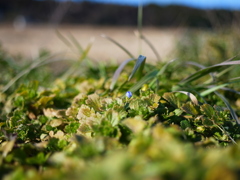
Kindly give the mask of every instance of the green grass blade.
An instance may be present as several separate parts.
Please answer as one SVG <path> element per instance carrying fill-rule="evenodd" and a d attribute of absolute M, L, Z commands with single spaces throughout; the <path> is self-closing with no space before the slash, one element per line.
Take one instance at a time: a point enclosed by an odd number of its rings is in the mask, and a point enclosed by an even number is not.
<path fill-rule="evenodd" d="M 189 83 L 206 75 L 207 74 L 211 73 L 212 72 L 217 71 L 223 67 L 224 66 L 234 65 L 238 65 L 240 64 L 240 60 L 235 60 L 237 61 L 231 61 L 225 62 L 218 64 L 208 67 L 205 68 L 200 70 L 193 74 L 188 77 L 180 82 L 182 84 L 184 84 Z"/>
<path fill-rule="evenodd" d="M 240 125 L 240 121 L 238 117 L 235 112 L 226 98 L 222 95 L 216 91 L 215 90 L 215 94 L 222 99 L 225 104 L 230 111 L 231 114 L 233 119 Z"/>
<path fill-rule="evenodd" d="M 48 56 L 46 57 L 44 56 L 37 59 L 32 62 L 31 63 L 28 67 L 25 68 L 14 77 L 1 89 L 2 93 L 6 92 L 8 89 L 22 77 L 27 74 L 34 69 L 38 67 L 43 63 L 51 58 L 55 56 L 56 55 L 51 55 L 53 56 Z"/>
<path fill-rule="evenodd" d="M 240 79 L 240 77 L 236 77 L 234 78 L 229 79 L 231 80 L 235 80 Z"/>
<path fill-rule="evenodd" d="M 104 34 L 100 35 L 104 38 L 105 38 L 112 42 L 120 48 L 127 54 L 131 57 L 129 58 L 134 58 L 134 56 L 125 48 L 119 43 L 110 37 Z"/>
<path fill-rule="evenodd" d="M 196 62 L 189 61 L 187 62 L 186 63 L 186 64 L 195 66 L 201 69 L 207 68 L 206 67 Z M 216 79 L 215 75 L 213 73 L 209 73 L 209 74 L 211 77 L 210 81 L 209 79 L 208 81 L 212 82 L 213 81 Z"/>
<path fill-rule="evenodd" d="M 82 62 L 86 59 L 87 59 L 88 54 L 92 46 L 93 42 L 90 42 L 86 48 L 82 53 L 78 59 L 79 60 L 75 62 L 71 67 L 71 68 L 68 69 L 62 76 L 63 79 L 65 79 L 69 77 L 69 76 L 75 72 L 77 72 L 78 69 Z"/>
<path fill-rule="evenodd" d="M 240 92 L 230 88 L 223 87 L 219 89 L 222 90 L 232 92 L 240 95 Z M 211 86 L 208 88 L 212 88 L 214 86 Z"/>
<path fill-rule="evenodd" d="M 110 90 L 112 91 L 113 90 L 118 78 L 120 75 L 120 74 L 125 66 L 131 61 L 136 60 L 133 58 L 129 59 L 128 59 L 122 62 L 118 68 L 115 72 L 113 76 L 111 85 L 110 86 Z"/>
<path fill-rule="evenodd" d="M 94 40 L 90 41 L 86 48 L 82 53 L 82 54 L 79 59 L 79 62 L 83 61 L 88 55 L 89 52 L 93 44 L 93 41 Z"/>
<path fill-rule="evenodd" d="M 142 87 L 142 85 L 146 83 L 150 80 L 152 79 L 157 75 L 158 71 L 159 70 L 154 70 L 150 72 L 140 79 L 140 81 L 139 81 L 128 90 L 129 91 L 133 93 L 135 92 Z"/>
<path fill-rule="evenodd" d="M 215 86 L 210 86 L 210 88 L 200 93 L 200 95 L 204 97 L 205 96 L 219 89 L 221 89 L 226 86 L 230 84 L 237 83 L 239 83 L 240 81 L 240 80 L 236 80 L 238 81 L 234 81 L 230 82 Z"/>
<path fill-rule="evenodd" d="M 213 80 L 217 79 L 222 76 L 226 73 L 233 69 L 234 67 L 235 66 L 231 66 L 217 73 L 215 73 L 213 77 L 214 77 L 214 79 L 212 78 L 204 82 L 203 84 L 208 84 L 212 82 L 213 82 Z M 213 74 L 212 72 L 211 74 Z"/>

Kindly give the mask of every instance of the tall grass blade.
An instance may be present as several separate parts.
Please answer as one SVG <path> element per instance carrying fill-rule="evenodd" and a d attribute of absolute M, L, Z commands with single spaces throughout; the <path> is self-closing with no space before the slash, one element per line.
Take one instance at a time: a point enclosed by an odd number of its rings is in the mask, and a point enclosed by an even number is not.
<path fill-rule="evenodd" d="M 81 45 L 79 43 L 74 36 L 70 33 L 68 34 L 68 38 L 67 38 L 64 36 L 58 31 L 56 31 L 57 35 L 62 42 L 67 46 L 75 53 L 77 49 L 77 54 L 83 54 L 85 52 Z M 92 42 L 94 41 L 89 41 Z M 90 44 L 92 44 L 91 42 Z"/>
<path fill-rule="evenodd" d="M 65 79 L 69 77 L 69 76 L 75 72 L 77 72 L 78 69 L 82 62 L 86 59 L 89 52 L 92 46 L 93 42 L 91 41 L 88 45 L 85 50 L 82 51 L 82 53 L 79 58 L 78 61 L 77 61 L 74 63 L 73 64 L 62 76 L 63 79 Z"/>
<path fill-rule="evenodd" d="M 212 82 L 214 81 L 212 80 L 215 80 L 222 76 L 226 73 L 233 69 L 234 68 L 236 67 L 233 66 L 231 66 L 219 72 L 214 74 L 213 77 L 215 78 L 212 78 L 204 82 L 203 84 L 208 84 Z M 213 74 L 212 72 L 211 74 Z"/>
<path fill-rule="evenodd" d="M 238 81 L 234 81 L 230 82 L 215 86 L 210 86 L 209 89 L 206 90 L 200 93 L 200 95 L 204 97 L 205 96 L 217 90 L 221 89 L 226 86 L 230 84 L 237 83 L 239 83 L 240 81 L 240 80 L 236 80 Z"/>
<path fill-rule="evenodd" d="M 202 97 L 203 95 L 203 97 L 206 96 L 215 91 L 221 89 L 221 88 L 226 86 L 227 85 L 229 84 L 222 84 L 217 86 L 212 86 L 208 89 L 200 93 Z"/>
<path fill-rule="evenodd" d="M 129 91 L 133 93 L 135 92 L 142 87 L 142 85 L 146 83 L 150 80 L 152 79 L 157 75 L 158 71 L 159 70 L 154 70 L 150 72 L 143 77 L 134 85 L 127 91 Z"/>
<path fill-rule="evenodd" d="M 240 77 L 236 77 L 234 78 L 229 79 L 231 80 L 235 80 L 240 79 Z"/>
<path fill-rule="evenodd" d="M 218 89 L 222 90 L 232 92 L 240 95 L 240 92 L 230 88 L 223 87 Z M 215 86 L 210 86 L 207 88 L 211 88 Z"/>
<path fill-rule="evenodd" d="M 105 38 L 112 42 L 120 48 L 127 54 L 131 57 L 129 58 L 134 58 L 134 56 L 124 47 L 119 43 L 110 37 L 104 34 L 100 35 L 104 38 Z"/>
<path fill-rule="evenodd" d="M 140 36 L 142 35 L 142 24 L 143 12 L 143 8 L 141 0 L 139 1 L 138 10 L 138 18 L 137 16 L 138 20 L 137 18 L 138 26 L 138 31 L 140 35 L 139 38 L 139 52 L 137 53 L 142 54 L 142 45 Z"/>
<path fill-rule="evenodd" d="M 201 69 L 207 68 L 206 67 L 198 63 L 189 61 L 187 62 L 186 63 L 186 64 L 193 65 L 200 68 Z M 214 73 L 209 73 L 209 74 L 211 77 L 212 78 L 208 81 L 212 81 L 210 82 L 215 81 L 216 77 L 215 77 Z"/>
<path fill-rule="evenodd" d="M 234 65 L 238 65 L 240 64 L 240 60 L 236 60 L 236 61 L 225 62 L 218 64 L 208 67 L 205 68 L 200 70 L 193 74 L 188 77 L 180 82 L 182 84 L 184 84 L 189 83 L 206 75 L 207 74 L 211 73 L 212 72 L 218 71 L 220 69 L 224 66 Z"/>
<path fill-rule="evenodd" d="M 24 69 L 20 72 L 13 78 L 3 87 L 1 91 L 2 91 L 2 93 L 6 92 L 12 85 L 22 77 L 27 74 L 34 69 L 38 67 L 43 63 L 45 63 L 45 61 L 46 61 L 55 56 L 56 55 L 51 55 L 53 56 L 41 57 L 32 62 L 31 63 L 28 67 Z"/>
<path fill-rule="evenodd" d="M 140 0 L 138 7 L 138 30 L 141 36 L 142 32 L 142 25 L 143 11 L 143 7 L 141 2 Z"/>
<path fill-rule="evenodd" d="M 157 61 L 161 61 L 161 58 L 159 54 L 151 42 L 142 34 L 141 36 L 141 40 L 142 38 L 146 43 L 146 45 L 147 43 L 150 48 L 151 48 L 157 59 Z"/>
<path fill-rule="evenodd" d="M 137 71 L 138 70 L 140 74 L 138 75 L 141 76 L 137 79 L 140 79 L 141 78 L 143 69 L 145 64 L 146 58 L 146 56 L 140 55 L 139 56 L 135 65 L 128 79 L 128 81 L 131 80 L 131 79 L 133 76 Z"/>
<path fill-rule="evenodd" d="M 72 34 L 70 32 L 69 37 L 69 38 L 73 44 L 78 50 L 78 51 L 82 53 L 84 51 L 81 45 L 80 44 Z"/>
<path fill-rule="evenodd" d="M 56 29 L 56 33 L 59 39 L 63 41 L 62 42 L 68 46 L 68 47 L 72 48 L 73 46 L 71 42 L 66 38 L 57 30 Z"/>
<path fill-rule="evenodd" d="M 118 68 L 115 72 L 113 76 L 111 85 L 110 86 L 110 87 L 111 92 L 113 90 L 118 78 L 119 77 L 121 72 L 122 72 L 123 69 L 126 65 L 127 64 L 131 61 L 136 60 L 133 58 L 129 59 L 128 59 L 122 62 Z"/>
<path fill-rule="evenodd" d="M 152 50 L 156 57 L 158 62 L 161 61 L 161 58 L 159 54 L 153 45 L 144 35 L 139 32 L 136 31 L 135 33 L 137 37 L 141 38 L 150 48 Z"/>
<path fill-rule="evenodd" d="M 82 54 L 79 59 L 79 62 L 82 62 L 86 57 L 87 59 L 87 56 L 93 44 L 94 39 L 92 39 L 87 46 L 85 50 L 83 50 Z"/>
<path fill-rule="evenodd" d="M 240 121 L 238 117 L 235 112 L 226 98 L 222 95 L 216 91 L 214 93 L 223 100 L 223 101 L 227 107 L 229 109 L 233 119 L 237 122 L 238 125 L 240 125 Z"/>

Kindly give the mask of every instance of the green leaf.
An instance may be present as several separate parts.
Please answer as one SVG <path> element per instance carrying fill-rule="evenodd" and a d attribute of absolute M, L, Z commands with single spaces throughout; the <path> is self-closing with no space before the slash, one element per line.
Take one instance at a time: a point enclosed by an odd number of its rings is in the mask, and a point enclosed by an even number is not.
<path fill-rule="evenodd" d="M 64 129 L 66 133 L 71 133 L 69 134 L 76 133 L 80 125 L 80 123 L 78 122 L 71 122 L 70 124 L 66 125 Z"/>
<path fill-rule="evenodd" d="M 37 154 L 37 156 L 27 158 L 26 161 L 28 164 L 39 165 L 41 165 L 45 163 L 47 159 L 47 155 L 46 157 L 45 154 L 42 152 L 41 152 Z"/>
<path fill-rule="evenodd" d="M 121 122 L 125 125 L 131 130 L 132 130 L 133 133 L 138 133 L 142 132 L 144 128 L 145 128 L 147 124 L 146 121 L 142 120 L 143 119 L 139 116 L 137 116 L 133 118 L 128 118 Z"/>
<path fill-rule="evenodd" d="M 52 96 L 43 96 L 36 102 L 35 102 L 33 106 L 37 108 L 41 108 L 39 107 L 45 108 L 49 105 L 50 105 L 54 102 L 52 100 L 54 99 L 55 95 L 50 95 Z"/>
<path fill-rule="evenodd" d="M 233 109 L 230 104 L 224 96 L 219 93 L 215 91 L 215 94 L 221 98 L 223 100 L 227 107 L 229 109 L 233 119 L 240 125 L 240 121 L 237 115 Z"/>
<path fill-rule="evenodd" d="M 175 98 L 177 97 L 173 94 L 175 93 L 170 92 L 166 92 L 168 93 L 164 93 L 162 97 L 166 100 L 173 106 L 177 108 L 181 107 L 180 106 L 180 102 L 178 98 Z"/>
<path fill-rule="evenodd" d="M 93 108 L 95 111 L 101 111 L 101 104 L 99 95 L 95 94 L 91 94 L 90 96 L 89 94 L 87 101 L 86 99 L 86 104 Z"/>
<path fill-rule="evenodd" d="M 191 103 L 193 102 L 188 102 L 182 106 L 181 109 L 185 111 L 186 113 L 190 114 L 195 115 L 195 116 L 200 114 L 199 106 L 197 106 L 193 104 Z"/>
<path fill-rule="evenodd" d="M 204 114 L 208 117 L 212 119 L 216 119 L 216 114 L 215 110 L 212 106 L 208 104 L 203 104 L 205 105 L 201 105 L 200 108 L 203 113 Z"/>
<path fill-rule="evenodd" d="M 182 120 L 180 123 L 180 125 L 182 129 L 187 129 L 185 128 L 191 127 L 191 126 L 188 120 Z"/>
<path fill-rule="evenodd" d="M 128 79 L 129 82 L 133 76 L 137 71 L 137 70 L 142 71 L 144 67 L 146 59 L 146 57 L 142 55 L 139 55 L 139 56 L 135 65 Z M 140 73 L 142 73 L 141 71 Z"/>
<path fill-rule="evenodd" d="M 25 102 L 25 98 L 22 96 L 18 96 L 15 98 L 14 105 L 14 106 L 19 107 L 23 107 Z"/>
<path fill-rule="evenodd" d="M 120 120 L 120 118 L 118 112 L 111 109 L 106 112 L 106 116 L 107 120 L 111 122 L 112 126 L 114 126 L 118 125 L 118 124 Z"/>

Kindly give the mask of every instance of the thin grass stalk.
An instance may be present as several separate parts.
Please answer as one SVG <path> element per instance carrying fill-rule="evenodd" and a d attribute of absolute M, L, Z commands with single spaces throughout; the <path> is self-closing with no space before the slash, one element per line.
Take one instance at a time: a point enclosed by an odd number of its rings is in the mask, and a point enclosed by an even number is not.
<path fill-rule="evenodd" d="M 105 38 L 112 42 L 120 48 L 127 54 L 128 54 L 130 58 L 134 58 L 134 56 L 124 47 L 119 43 L 110 37 L 104 34 L 100 35 L 104 38 Z"/>
<path fill-rule="evenodd" d="M 22 77 L 27 74 L 32 70 L 36 68 L 42 64 L 40 63 L 43 63 L 52 57 L 56 55 L 52 55 L 52 56 L 45 57 L 41 57 L 37 59 L 31 64 L 29 65 L 30 66 L 24 69 L 8 82 L 7 85 L 5 85 L 1 91 L 2 91 L 2 93 L 6 92 L 8 89 Z"/>
<path fill-rule="evenodd" d="M 83 61 L 84 60 L 87 58 L 88 52 L 89 52 L 92 45 L 90 43 L 85 50 L 83 52 L 78 61 L 73 64 L 72 67 L 67 70 L 62 76 L 63 79 L 66 79 L 67 78 L 72 74 L 77 71 L 77 70 L 80 66 L 80 65 Z"/>
<path fill-rule="evenodd" d="M 142 34 L 140 34 L 140 38 L 143 39 L 153 52 L 155 55 L 157 59 L 157 61 L 161 61 L 161 58 L 159 54 L 150 41 Z"/>
<path fill-rule="evenodd" d="M 227 107 L 230 111 L 230 115 L 231 114 L 233 119 L 235 120 L 238 125 L 240 125 L 240 121 L 237 115 L 231 106 L 227 99 L 222 95 L 216 91 L 214 93 L 223 100 L 223 101 Z"/>
<path fill-rule="evenodd" d="M 138 11 L 138 15 L 137 19 L 138 17 L 137 23 L 138 21 L 138 31 L 140 35 L 139 38 L 139 53 L 137 54 L 142 54 L 142 44 L 141 40 L 142 32 L 142 26 L 143 12 L 143 7 L 141 1 L 142 0 L 139 1 Z"/>
<path fill-rule="evenodd" d="M 69 36 L 69 38 L 73 44 L 74 46 L 75 44 L 75 48 L 76 46 L 79 52 L 83 52 L 84 51 L 82 47 L 73 35 L 70 33 Z"/>
<path fill-rule="evenodd" d="M 222 125 L 219 125 L 215 123 L 215 124 L 224 134 L 228 136 L 231 141 L 236 145 L 238 145 L 236 142 L 229 134 L 224 128 Z"/>

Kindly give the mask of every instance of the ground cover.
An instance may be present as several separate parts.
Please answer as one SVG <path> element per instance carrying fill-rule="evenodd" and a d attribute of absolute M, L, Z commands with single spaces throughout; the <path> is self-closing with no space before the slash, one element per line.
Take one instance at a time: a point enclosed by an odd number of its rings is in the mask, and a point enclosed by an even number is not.
<path fill-rule="evenodd" d="M 79 59 L 69 62 L 68 68 L 54 74 L 48 63 L 59 63 L 63 58 L 43 50 L 33 62 L 16 61 L 2 49 L 0 55 L 1 70 L 0 85 L 1 92 L 0 97 L 1 114 L 0 119 L 0 179 L 169 179 L 238 179 L 240 167 L 239 143 L 240 138 L 239 117 L 240 113 L 239 82 L 240 75 L 238 70 L 240 62 L 237 55 L 239 42 L 237 34 L 220 32 L 216 34 L 206 33 L 203 40 L 202 33 L 193 32 L 192 36 L 184 37 L 177 47 L 178 58 L 164 62 L 158 60 L 156 64 L 148 63 L 147 55 L 136 56 L 127 50 L 127 46 L 121 49 L 131 57 L 119 65 L 115 65 L 92 62 L 87 56 L 92 44 L 84 48 L 73 38 L 69 39 L 59 33 L 60 38 L 67 44 L 71 44 L 79 51 Z M 158 58 L 157 54 L 143 35 L 139 37 L 150 46 Z M 109 38 L 114 44 L 120 46 Z"/>

